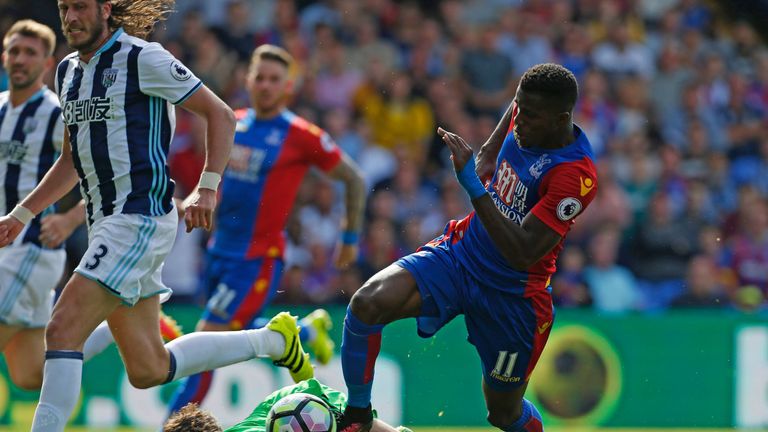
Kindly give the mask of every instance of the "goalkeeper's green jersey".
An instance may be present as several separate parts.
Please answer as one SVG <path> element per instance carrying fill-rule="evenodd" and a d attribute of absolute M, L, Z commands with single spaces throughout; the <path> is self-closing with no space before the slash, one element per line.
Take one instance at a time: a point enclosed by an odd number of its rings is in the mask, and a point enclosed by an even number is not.
<path fill-rule="evenodd" d="M 347 403 L 347 399 L 346 395 L 334 389 L 322 384 L 313 378 L 294 385 L 282 388 L 265 398 L 246 419 L 225 431 L 226 432 L 265 432 L 267 416 L 272 406 L 279 400 L 288 395 L 296 393 L 307 393 L 318 397 L 324 400 L 330 407 L 336 417 L 340 416 L 346 407 Z"/>

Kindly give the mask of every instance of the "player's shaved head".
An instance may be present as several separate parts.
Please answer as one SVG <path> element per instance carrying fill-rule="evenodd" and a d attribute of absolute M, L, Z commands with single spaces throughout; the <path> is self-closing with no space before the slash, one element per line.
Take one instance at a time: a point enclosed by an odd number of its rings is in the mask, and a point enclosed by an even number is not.
<path fill-rule="evenodd" d="M 527 70 L 522 77 L 520 83 L 520 88 L 527 93 L 537 94 L 543 96 L 548 102 L 553 110 L 572 112 L 574 106 L 578 97 L 578 86 L 576 78 L 571 71 L 560 65 L 552 63 L 546 63 L 534 66 Z"/>

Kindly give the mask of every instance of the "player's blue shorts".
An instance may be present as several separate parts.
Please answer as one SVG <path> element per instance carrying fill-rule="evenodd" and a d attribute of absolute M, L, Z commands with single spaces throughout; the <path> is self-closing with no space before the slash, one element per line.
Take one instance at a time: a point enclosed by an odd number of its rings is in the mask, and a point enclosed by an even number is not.
<path fill-rule="evenodd" d="M 473 277 L 455 258 L 450 248 L 425 246 L 417 252 L 400 259 L 395 263 L 411 273 L 416 280 L 422 299 L 421 315 L 417 319 L 419 336 L 430 337 L 459 314 L 464 314 L 469 340 L 480 354 L 485 381 L 491 388 L 501 391 L 508 391 L 526 383 L 543 349 L 550 332 L 554 315 L 551 296 L 549 291 L 539 291 L 526 298 L 488 285 Z"/>
<path fill-rule="evenodd" d="M 235 259 L 228 257 L 224 257 L 208 253 L 206 259 L 206 266 L 203 281 L 205 291 L 210 297 L 203 314 L 202 319 L 208 322 L 220 324 L 229 324 L 231 329 L 235 330 L 251 328 L 254 319 L 258 317 L 277 291 L 283 269 L 283 261 L 279 258 L 262 257 L 255 259 Z"/>

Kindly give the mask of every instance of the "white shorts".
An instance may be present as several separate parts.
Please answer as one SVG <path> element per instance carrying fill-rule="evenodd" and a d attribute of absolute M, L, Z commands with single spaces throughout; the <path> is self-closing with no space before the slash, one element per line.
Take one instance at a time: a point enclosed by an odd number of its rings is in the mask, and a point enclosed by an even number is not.
<path fill-rule="evenodd" d="M 31 243 L 13 245 L 0 249 L 0 323 L 10 325 L 32 328 L 45 327 L 51 316 L 54 295 L 54 291 L 63 274 L 66 258 L 66 254 L 63 249 L 55 250 L 41 248 Z"/>
<path fill-rule="evenodd" d="M 118 214 L 100 218 L 89 229 L 89 246 L 75 271 L 81 275 L 97 282 L 112 294 L 122 299 L 125 304 L 132 306 L 141 299 L 160 294 L 166 299 L 170 296 L 171 289 L 164 285 L 161 278 L 163 263 L 171 249 L 175 240 L 178 217 L 175 209 L 166 215 L 154 217 L 134 214 Z"/>

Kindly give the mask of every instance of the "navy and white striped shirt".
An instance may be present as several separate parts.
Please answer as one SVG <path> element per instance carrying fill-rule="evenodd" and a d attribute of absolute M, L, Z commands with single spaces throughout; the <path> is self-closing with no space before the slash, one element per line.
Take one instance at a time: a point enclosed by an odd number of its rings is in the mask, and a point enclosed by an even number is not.
<path fill-rule="evenodd" d="M 74 164 L 80 178 L 81 191 L 85 200 L 89 224 L 102 217 L 114 214 L 140 214 L 150 216 L 164 215 L 171 211 L 174 185 L 169 176 L 167 157 L 175 126 L 175 113 L 171 104 L 182 103 L 201 86 L 200 80 L 160 45 L 131 36 L 118 29 L 87 63 L 82 62 L 76 52 L 63 59 L 56 71 L 56 88 L 62 106 L 64 122 L 68 128 Z"/>
<path fill-rule="evenodd" d="M 61 120 L 61 111 L 56 94 L 44 87 L 25 102 L 15 107 L 11 105 L 8 92 L 0 92 L 0 180 L 2 184 L 0 191 L 0 214 L 7 214 L 34 189 L 53 164 L 61 148 L 63 137 L 63 124 Z M 52 206 L 33 219 L 22 235 L 13 244 L 32 243 L 41 246 L 39 239 L 41 218 L 55 210 Z"/>

